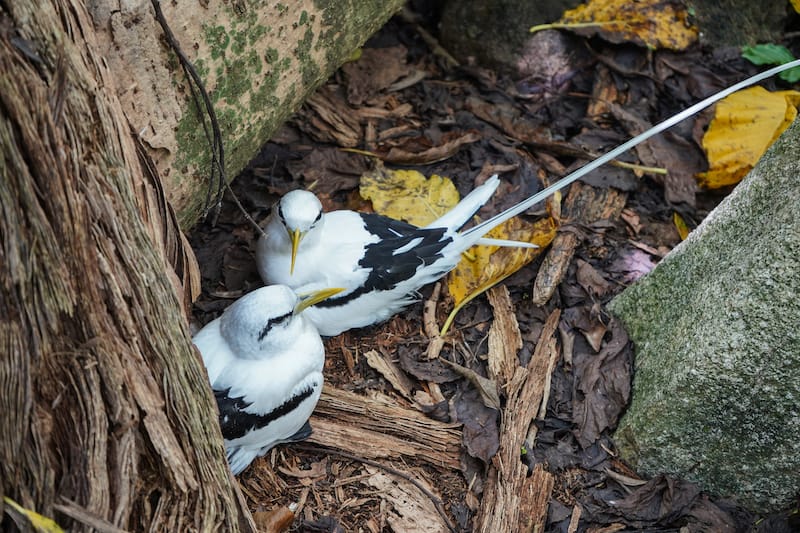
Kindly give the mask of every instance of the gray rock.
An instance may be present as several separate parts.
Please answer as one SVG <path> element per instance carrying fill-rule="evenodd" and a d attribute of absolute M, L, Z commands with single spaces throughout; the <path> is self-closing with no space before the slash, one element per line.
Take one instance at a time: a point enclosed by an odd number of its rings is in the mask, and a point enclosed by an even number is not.
<path fill-rule="evenodd" d="M 800 255 L 800 121 L 795 121 L 731 195 L 682 243 L 651 272 L 613 300 L 609 309 L 623 320 L 636 347 L 635 373 L 632 402 L 614 437 L 625 459 L 644 474 L 671 473 L 696 482 L 713 494 L 733 498 L 754 511 L 771 511 L 788 507 L 800 490 Z"/>

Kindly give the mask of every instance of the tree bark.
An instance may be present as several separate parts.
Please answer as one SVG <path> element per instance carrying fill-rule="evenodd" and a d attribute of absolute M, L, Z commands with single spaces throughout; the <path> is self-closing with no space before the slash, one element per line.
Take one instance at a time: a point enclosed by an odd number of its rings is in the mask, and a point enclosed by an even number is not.
<path fill-rule="evenodd" d="M 238 174 L 288 116 L 403 4 L 402 0 L 353 0 L 346 3 L 303 0 L 249 2 L 242 0 L 161 1 L 164 15 L 182 49 L 203 79 L 217 113 L 224 141 L 228 178 Z M 130 125 L 156 166 L 183 228 L 191 226 L 201 213 L 206 196 L 211 162 L 211 150 L 191 97 L 191 90 L 172 50 L 166 45 L 149 1 L 125 2 L 98 0 L 87 4 L 97 35 L 97 42 L 116 81 L 116 91 Z"/>
<path fill-rule="evenodd" d="M 800 396 L 800 302 L 800 201 L 798 146 L 800 139 L 800 121 L 795 120 L 745 179 L 680 246 L 676 247 L 652 272 L 611 301 L 610 309 L 622 318 L 637 348 L 632 402 L 614 436 L 623 456 L 645 474 L 672 473 L 699 483 L 706 491 L 733 498 L 757 512 L 780 510 L 791 505 L 800 489 L 800 418 L 797 414 Z"/>
<path fill-rule="evenodd" d="M 0 1 L 0 281 L 3 290 L 0 300 L 0 494 L 73 530 L 250 531 L 255 529 L 226 463 L 213 400 L 201 360 L 191 344 L 185 310 L 199 290 L 199 270 L 177 222 L 193 223 L 206 192 L 209 150 L 184 77 L 156 22 L 151 3 L 66 0 Z M 343 7 L 300 0 L 291 4 L 202 1 L 195 5 L 172 1 L 163 5 L 164 14 L 186 53 L 204 78 L 221 123 L 231 176 L 238 172 L 285 117 L 402 3 L 361 0 Z M 23 518 L 0 498 L 2 529 Z M 177 218 L 168 200 L 176 201 L 181 216 Z"/>

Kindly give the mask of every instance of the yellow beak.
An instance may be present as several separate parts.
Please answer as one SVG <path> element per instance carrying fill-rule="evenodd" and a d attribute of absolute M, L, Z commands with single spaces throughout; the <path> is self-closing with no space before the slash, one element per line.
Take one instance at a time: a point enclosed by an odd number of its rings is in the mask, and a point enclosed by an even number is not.
<path fill-rule="evenodd" d="M 297 314 L 309 307 L 314 305 L 320 302 L 345 290 L 344 288 L 328 288 L 300 295 L 300 300 L 296 305 L 294 309 L 294 313 Z"/>
<path fill-rule="evenodd" d="M 295 229 L 289 233 L 292 245 L 291 254 L 290 275 L 293 274 L 299 244 L 302 239 L 303 235 L 299 229 Z"/>

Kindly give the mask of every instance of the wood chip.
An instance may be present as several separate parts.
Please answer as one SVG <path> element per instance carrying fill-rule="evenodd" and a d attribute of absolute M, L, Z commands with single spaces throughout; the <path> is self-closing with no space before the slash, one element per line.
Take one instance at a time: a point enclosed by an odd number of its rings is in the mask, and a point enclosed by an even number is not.
<path fill-rule="evenodd" d="M 395 533 L 445 533 L 449 531 L 448 525 L 444 521 L 437 511 L 431 499 L 411 483 L 401 478 L 389 475 L 372 466 L 366 466 L 367 471 L 374 474 L 365 481 L 376 490 L 391 506 L 387 513 L 386 519 L 388 524 Z M 436 494 L 434 489 L 417 474 L 413 477 L 431 493 Z"/>
<path fill-rule="evenodd" d="M 525 491 L 528 469 L 520 459 L 520 453 L 532 421 L 537 414 L 544 395 L 545 374 L 551 358 L 549 348 L 557 330 L 561 309 L 555 309 L 546 321 L 535 350 L 527 367 L 517 366 L 511 379 L 503 385 L 508 394 L 501 427 L 500 447 L 490 466 L 479 511 L 475 521 L 475 531 L 485 533 L 501 533 L 519 530 L 524 497 L 529 497 L 535 500 L 545 495 L 536 495 Z"/>
<path fill-rule="evenodd" d="M 487 365 L 490 377 L 504 383 L 510 380 L 518 364 L 517 353 L 522 347 L 522 339 L 509 292 L 505 285 L 492 287 L 487 293 L 488 298 L 494 312 L 494 320 L 490 328 L 488 336 L 488 348 L 489 352 Z"/>
<path fill-rule="evenodd" d="M 571 184 L 564 207 L 564 216 L 578 224 L 589 225 L 600 220 L 614 220 L 620 216 L 625 205 L 627 194 L 615 189 L 601 189 L 578 182 Z M 575 251 L 581 239 L 572 231 L 561 231 L 554 240 L 540 268 L 533 286 L 532 300 L 535 305 L 543 305 L 551 298 L 557 287 L 565 277 Z"/>
<path fill-rule="evenodd" d="M 388 396 L 377 394 L 372 397 L 365 397 L 326 385 L 311 421 L 314 431 L 308 441 L 369 459 L 384 458 L 415 458 L 437 468 L 460 469 L 461 434 L 456 424 L 445 424 L 428 418 L 416 410 L 400 406 Z"/>
<path fill-rule="evenodd" d="M 413 392 L 414 384 L 410 378 L 404 373 L 402 369 L 393 362 L 387 357 L 376 350 L 371 350 L 363 354 L 369 366 L 377 371 L 400 393 L 411 402 L 415 401 Z"/>
<path fill-rule="evenodd" d="M 525 481 L 522 488 L 522 500 L 520 506 L 520 521 L 518 531 L 522 533 L 531 533 L 545 531 L 548 507 L 555 481 L 555 477 L 544 469 L 543 465 L 537 464 L 532 473 Z"/>
<path fill-rule="evenodd" d="M 577 531 L 582 511 L 579 505 L 575 505 L 571 516 L 567 531 L 569 533 L 574 533 Z"/>

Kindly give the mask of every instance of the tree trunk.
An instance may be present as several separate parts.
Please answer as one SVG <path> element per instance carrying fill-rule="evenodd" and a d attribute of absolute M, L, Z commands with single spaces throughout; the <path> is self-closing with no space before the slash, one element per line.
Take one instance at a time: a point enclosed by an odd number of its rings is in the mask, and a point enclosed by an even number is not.
<path fill-rule="evenodd" d="M 168 531 L 253 530 L 225 461 L 214 405 L 203 366 L 191 344 L 181 303 L 197 289 L 198 269 L 161 190 L 146 153 L 135 141 L 114 90 L 114 76 L 100 55 L 89 15 L 83 7 L 65 0 L 41 0 L 0 5 L 0 228 L 2 297 L 0 301 L 0 472 L 1 494 L 76 531 L 93 528 Z M 14 512 L 0 500 L 0 511 Z"/>
<path fill-rule="evenodd" d="M 302 0 L 250 2 L 242 0 L 161 1 L 164 15 L 184 53 L 194 63 L 208 90 L 218 117 L 224 141 L 228 178 L 238 174 L 288 116 L 403 4 L 402 0 L 357 0 L 345 3 Z M 95 28 L 97 43 L 116 81 L 116 91 L 128 121 L 157 168 L 183 228 L 191 226 L 199 217 L 205 200 L 212 152 L 195 108 L 186 77 L 164 39 L 149 1 L 119 2 L 96 0 L 86 7 Z"/>
<path fill-rule="evenodd" d="M 790 505 L 800 490 L 800 418 L 797 413 L 800 403 L 800 302 L 800 189 L 797 147 L 800 142 L 800 121 L 796 121 L 767 152 L 755 168 L 719 207 L 648 275 L 611 301 L 610 309 L 623 319 L 637 348 L 632 402 L 614 436 L 624 457 L 644 473 L 669 472 L 695 481 L 711 493 L 734 498 L 755 511 L 779 510 Z"/>
<path fill-rule="evenodd" d="M 183 75 L 156 22 L 151 2 L 82 2 L 78 0 L 29 0 L 22 2 L 0 2 L 0 281 L 3 287 L 0 302 L 0 494 L 73 530 L 250 531 L 255 529 L 225 461 L 214 402 L 201 361 L 191 343 L 185 311 L 199 289 L 199 272 L 167 198 L 176 201 L 185 223 L 194 222 L 205 194 L 209 151 Z M 164 3 L 165 18 L 211 90 L 227 149 L 229 177 L 240 170 L 292 109 L 402 3 L 359 1 L 344 8 L 301 0 L 293 4 L 202 1 L 198 4 Z M 0 497 L 2 530 L 25 519 Z"/>

